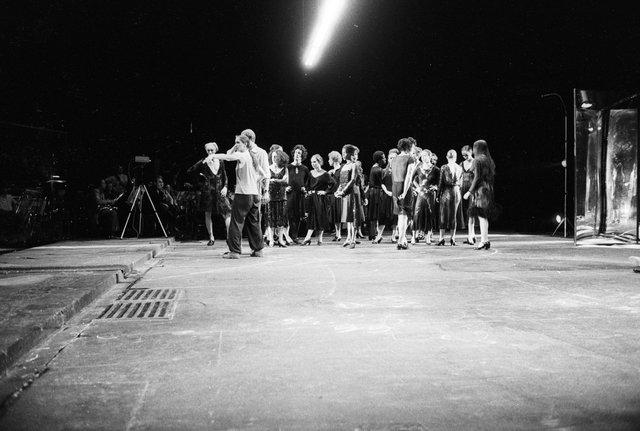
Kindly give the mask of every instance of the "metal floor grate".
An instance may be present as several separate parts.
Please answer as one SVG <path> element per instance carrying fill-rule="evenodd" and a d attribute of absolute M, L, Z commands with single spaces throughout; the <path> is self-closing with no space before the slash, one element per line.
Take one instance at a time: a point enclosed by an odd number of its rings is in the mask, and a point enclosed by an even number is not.
<path fill-rule="evenodd" d="M 126 291 L 112 304 L 106 307 L 97 319 L 119 320 L 160 319 L 170 319 L 174 316 L 176 305 L 176 301 L 179 295 L 180 291 L 176 289 L 131 289 Z"/>

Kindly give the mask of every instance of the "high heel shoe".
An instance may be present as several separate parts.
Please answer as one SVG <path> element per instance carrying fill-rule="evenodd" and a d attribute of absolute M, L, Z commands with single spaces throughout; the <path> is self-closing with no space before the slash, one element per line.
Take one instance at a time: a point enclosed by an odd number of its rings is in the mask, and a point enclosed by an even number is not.
<path fill-rule="evenodd" d="M 408 243 L 404 242 L 406 243 L 401 244 L 401 249 L 406 250 L 408 249 Z"/>
<path fill-rule="evenodd" d="M 415 245 L 416 243 L 416 238 L 414 237 L 412 237 L 411 242 L 412 245 Z"/>
<path fill-rule="evenodd" d="M 215 239 L 211 239 L 213 240 L 209 240 L 207 244 L 207 246 L 213 246 L 215 243 Z"/>
<path fill-rule="evenodd" d="M 344 242 L 342 246 L 345 247 L 346 247 L 350 246 L 351 242 Z"/>
<path fill-rule="evenodd" d="M 302 246 L 306 246 L 311 244 L 311 240 L 309 239 L 305 240 L 301 243 Z"/>
<path fill-rule="evenodd" d="M 445 244 L 445 240 L 443 239 L 439 241 L 436 245 L 437 246 L 444 246 Z"/>
<path fill-rule="evenodd" d="M 273 239 L 272 239 L 267 242 L 269 247 L 272 248 L 274 247 L 275 243 Z"/>
<path fill-rule="evenodd" d="M 475 245 L 476 241 L 475 238 L 471 238 L 473 239 L 467 239 L 463 241 L 463 244 L 471 245 Z"/>
<path fill-rule="evenodd" d="M 282 241 L 278 240 L 277 245 L 282 248 L 287 248 L 286 240 L 285 242 L 280 242 Z"/>
<path fill-rule="evenodd" d="M 490 249 L 490 242 L 488 241 L 484 243 L 480 243 L 480 245 L 474 249 L 479 250 L 485 249 L 488 250 Z"/>
<path fill-rule="evenodd" d="M 356 244 L 355 240 L 354 242 L 351 242 L 349 247 L 350 249 L 354 249 L 356 245 Z"/>
<path fill-rule="evenodd" d="M 380 244 L 382 240 L 382 237 L 380 237 L 375 239 L 371 242 L 374 244 Z"/>
<path fill-rule="evenodd" d="M 338 241 L 340 238 L 336 236 L 334 236 L 331 241 L 334 242 Z"/>
<path fill-rule="evenodd" d="M 454 239 L 452 239 L 454 238 L 450 239 L 450 245 L 452 246 L 456 246 L 456 243 Z"/>
<path fill-rule="evenodd" d="M 319 246 L 323 245 L 323 241 L 318 240 L 317 243 L 318 247 Z"/>

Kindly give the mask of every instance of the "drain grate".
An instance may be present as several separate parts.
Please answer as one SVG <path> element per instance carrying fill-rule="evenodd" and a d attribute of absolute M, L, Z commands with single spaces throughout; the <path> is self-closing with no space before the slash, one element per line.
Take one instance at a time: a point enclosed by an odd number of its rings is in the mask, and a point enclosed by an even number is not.
<path fill-rule="evenodd" d="M 97 319 L 118 320 L 162 319 L 169 319 L 173 318 L 175 312 L 176 304 L 180 291 L 177 289 L 131 289 L 126 291 L 112 304 L 106 307 Z"/>

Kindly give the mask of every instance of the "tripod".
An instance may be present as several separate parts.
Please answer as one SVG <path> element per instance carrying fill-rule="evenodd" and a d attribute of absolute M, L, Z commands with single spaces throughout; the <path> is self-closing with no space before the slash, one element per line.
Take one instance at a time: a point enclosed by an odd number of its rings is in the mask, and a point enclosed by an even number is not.
<path fill-rule="evenodd" d="M 142 208 L 143 196 L 147 196 L 148 200 L 159 223 L 165 237 L 166 239 L 167 235 L 161 220 L 157 212 L 154 204 L 145 185 L 141 183 L 141 185 L 136 186 L 134 198 L 121 235 L 122 240 L 132 214 L 137 203 L 138 203 L 139 217 L 138 227 L 137 234 L 138 239 L 142 228 Z"/>
<path fill-rule="evenodd" d="M 559 220 L 559 222 L 556 218 L 556 220 L 558 223 L 555 229 L 552 234 L 554 237 L 560 227 L 564 225 L 564 230 L 566 233 L 567 228 L 567 224 L 571 225 L 572 228 L 574 226 L 567 220 L 566 216 Z M 565 238 L 566 238 L 566 234 L 565 233 Z"/>

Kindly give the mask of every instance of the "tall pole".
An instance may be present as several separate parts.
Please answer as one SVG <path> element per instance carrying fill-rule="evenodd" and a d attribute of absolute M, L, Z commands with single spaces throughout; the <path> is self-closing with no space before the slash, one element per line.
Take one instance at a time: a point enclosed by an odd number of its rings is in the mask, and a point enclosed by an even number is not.
<path fill-rule="evenodd" d="M 564 171 L 564 185 L 563 208 L 563 218 L 562 222 L 564 225 L 564 237 L 567 238 L 567 187 L 568 183 L 567 172 L 568 130 L 568 118 L 567 113 L 566 106 L 563 99 L 561 95 L 557 93 L 550 93 L 548 94 L 543 94 L 542 98 L 553 96 L 559 99 L 563 109 L 564 129 L 564 158 L 562 164 Z"/>
<path fill-rule="evenodd" d="M 568 145 L 568 118 L 564 102 L 562 102 L 564 111 L 564 159 L 562 165 L 564 169 L 564 210 L 564 238 L 567 238 L 567 187 L 568 177 L 567 173 L 568 165 L 567 157 Z"/>

